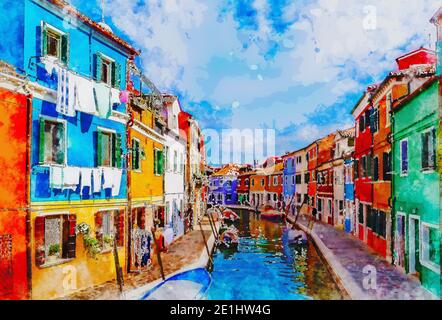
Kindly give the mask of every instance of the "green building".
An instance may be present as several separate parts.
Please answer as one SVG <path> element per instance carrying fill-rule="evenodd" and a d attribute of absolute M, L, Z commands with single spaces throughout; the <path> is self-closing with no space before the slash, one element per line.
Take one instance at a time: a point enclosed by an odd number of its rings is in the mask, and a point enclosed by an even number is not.
<path fill-rule="evenodd" d="M 439 124 L 440 118 L 438 89 L 439 85 L 437 76 L 433 76 L 425 81 L 419 88 L 393 108 L 393 172 L 392 193 L 394 217 L 393 225 L 394 239 L 394 263 L 408 273 L 417 276 L 424 287 L 436 296 L 441 298 L 441 259 L 440 254 L 441 238 L 440 187 L 440 173 L 437 167 L 440 129 Z"/>

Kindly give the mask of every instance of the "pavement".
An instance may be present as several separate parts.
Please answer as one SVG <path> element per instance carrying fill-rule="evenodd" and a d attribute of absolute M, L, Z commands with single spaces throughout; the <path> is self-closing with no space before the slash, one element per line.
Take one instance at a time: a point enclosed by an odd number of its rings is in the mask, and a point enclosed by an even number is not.
<path fill-rule="evenodd" d="M 124 286 L 123 295 L 120 294 L 118 288 L 116 280 L 111 281 L 81 290 L 67 296 L 61 298 L 61 300 L 109 300 L 134 299 L 134 292 L 140 292 L 140 288 L 146 290 L 162 280 L 159 265 L 156 260 L 156 254 L 152 254 L 152 265 L 138 273 L 129 273 L 124 275 Z M 194 230 L 184 235 L 172 243 L 168 248 L 168 253 L 161 253 L 161 259 L 163 264 L 164 272 L 166 277 L 178 272 L 195 267 L 205 266 L 209 259 L 200 228 L 197 226 Z M 206 217 L 202 224 L 205 238 L 208 243 L 209 251 L 213 248 L 214 242 L 214 238 Z"/>
<path fill-rule="evenodd" d="M 435 299 L 437 298 L 424 288 L 417 279 L 405 274 L 378 254 L 364 243 L 341 230 L 337 230 L 333 226 L 316 221 L 312 229 L 308 229 L 309 223 L 309 216 L 301 215 L 297 220 L 297 225 L 311 236 L 321 254 L 326 261 L 333 276 L 339 287 L 347 293 L 348 298 L 356 300 L 422 300 Z M 294 217 L 289 215 L 288 220 L 294 222 Z"/>

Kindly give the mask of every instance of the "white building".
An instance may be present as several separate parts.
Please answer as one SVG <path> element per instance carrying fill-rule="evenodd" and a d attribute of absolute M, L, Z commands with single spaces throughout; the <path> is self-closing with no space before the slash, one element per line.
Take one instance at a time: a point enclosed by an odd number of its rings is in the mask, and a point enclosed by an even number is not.
<path fill-rule="evenodd" d="M 334 213 L 334 220 L 333 222 L 335 226 L 344 226 L 346 212 L 345 199 L 345 174 L 344 157 L 350 155 L 354 150 L 355 128 L 350 128 L 345 130 L 338 130 L 335 136 L 335 140 L 334 141 L 335 145 L 333 163 L 333 175 L 334 179 L 333 183 Z M 349 211 L 347 214 L 351 214 Z"/>
<path fill-rule="evenodd" d="M 164 175 L 165 220 L 165 238 L 168 242 L 177 238 L 184 234 L 185 195 L 185 177 L 186 155 L 186 141 L 180 135 L 178 117 L 181 110 L 178 98 L 173 96 L 165 95 L 164 99 L 167 106 L 168 118 L 167 129 L 165 135 L 166 142 L 165 145 L 165 171 Z"/>

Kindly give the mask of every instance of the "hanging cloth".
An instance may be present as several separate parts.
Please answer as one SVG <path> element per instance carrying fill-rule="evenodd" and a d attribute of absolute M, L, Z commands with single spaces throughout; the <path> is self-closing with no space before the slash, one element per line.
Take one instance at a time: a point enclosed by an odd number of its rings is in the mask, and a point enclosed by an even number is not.
<path fill-rule="evenodd" d="M 122 170 L 118 169 L 114 169 L 113 175 L 113 179 L 112 192 L 111 192 L 113 197 L 114 197 L 118 196 L 120 192 L 120 188 L 122 176 Z"/>
<path fill-rule="evenodd" d="M 99 116 L 105 118 L 109 118 L 111 114 L 111 90 L 109 86 L 101 82 L 98 83 L 94 82 L 94 90 L 95 102 L 98 112 Z"/>
<path fill-rule="evenodd" d="M 74 104 L 69 102 L 69 74 L 68 70 L 60 66 L 56 66 L 57 76 L 58 81 L 57 88 L 57 96 L 56 111 L 61 114 L 71 117 L 75 116 Z"/>
<path fill-rule="evenodd" d="M 91 193 L 92 189 L 92 169 L 90 168 L 82 168 L 80 169 L 81 173 L 81 189 L 82 191 L 85 187 L 89 187 L 89 194 Z"/>
<path fill-rule="evenodd" d="M 76 96 L 75 105 L 75 109 L 78 111 L 95 115 L 97 112 L 94 94 L 94 89 L 92 81 L 81 76 L 75 75 L 74 80 L 75 78 L 75 92 Z"/>
<path fill-rule="evenodd" d="M 63 170 L 63 189 L 69 189 L 75 191 L 80 183 L 80 168 L 76 167 L 64 167 Z"/>
<path fill-rule="evenodd" d="M 53 189 L 62 189 L 63 185 L 63 168 L 58 166 L 50 166 L 49 170 L 49 174 L 50 188 Z"/>
<path fill-rule="evenodd" d="M 93 170 L 92 168 L 93 182 L 93 193 L 99 193 L 101 192 L 102 182 L 102 169 L 100 168 L 94 168 Z"/>

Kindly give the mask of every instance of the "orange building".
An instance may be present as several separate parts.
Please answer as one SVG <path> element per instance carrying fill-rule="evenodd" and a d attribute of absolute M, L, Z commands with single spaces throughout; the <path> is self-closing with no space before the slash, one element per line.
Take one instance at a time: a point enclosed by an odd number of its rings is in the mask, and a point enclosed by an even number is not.
<path fill-rule="evenodd" d="M 317 156 L 318 152 L 318 140 L 306 147 L 306 152 L 307 166 L 308 174 L 306 178 L 308 178 L 306 182 L 307 184 L 308 206 L 308 213 L 312 213 L 313 208 L 316 208 L 316 190 L 317 187 L 316 178 Z"/>
<path fill-rule="evenodd" d="M 280 162 L 274 165 L 264 169 L 264 172 L 267 177 L 267 181 L 265 189 L 266 193 L 265 198 L 265 204 L 272 206 L 275 209 L 282 209 L 283 197 L 283 173 L 284 163 Z"/>
<path fill-rule="evenodd" d="M 1 110 L 0 119 L 0 142 L 2 149 L 0 156 L 0 166 L 2 170 L 2 181 L 0 185 L 0 300 L 11 299 L 27 299 L 29 292 L 28 288 L 29 282 L 27 276 L 28 265 L 27 260 L 27 231 L 26 223 L 29 204 L 29 190 L 28 151 L 29 147 L 28 136 L 28 120 L 30 109 L 30 103 L 25 95 L 16 93 L 0 88 L 0 106 Z"/>

